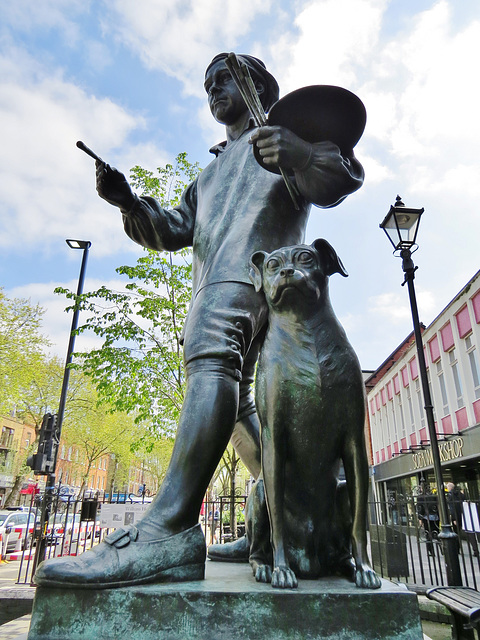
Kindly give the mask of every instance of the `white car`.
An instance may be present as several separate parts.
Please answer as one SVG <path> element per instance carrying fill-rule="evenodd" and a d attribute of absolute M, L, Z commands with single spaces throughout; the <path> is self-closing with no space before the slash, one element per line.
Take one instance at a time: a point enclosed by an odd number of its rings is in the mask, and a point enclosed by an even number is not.
<path fill-rule="evenodd" d="M 56 538 L 56 543 L 60 544 L 62 540 L 76 542 L 81 542 L 92 538 L 92 534 L 96 537 L 100 537 L 100 531 L 99 522 L 87 521 L 80 521 L 80 514 L 70 514 L 65 518 L 64 516 L 62 521 L 56 523 L 53 527 L 52 535 L 51 537 L 53 542 Z"/>
<path fill-rule="evenodd" d="M 18 509 L 4 509 L 0 511 L 0 523 L 1 551 L 2 555 L 13 552 L 17 547 L 18 540 L 21 540 L 21 548 L 28 548 L 32 545 L 35 522 L 35 512 L 33 511 Z"/>

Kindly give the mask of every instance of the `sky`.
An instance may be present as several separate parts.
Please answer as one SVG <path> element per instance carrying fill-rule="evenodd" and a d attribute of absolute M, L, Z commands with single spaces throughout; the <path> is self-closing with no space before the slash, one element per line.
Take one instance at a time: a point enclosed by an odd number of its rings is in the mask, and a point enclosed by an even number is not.
<path fill-rule="evenodd" d="M 424 208 L 418 239 L 416 285 L 421 321 L 428 325 L 479 269 L 480 135 L 477 80 L 480 55 L 480 3 L 476 0 L 174 0 L 4 0 L 0 7 L 0 285 L 8 297 L 27 298 L 45 308 L 43 331 L 52 342 L 49 352 L 65 358 L 71 321 L 64 298 L 53 293 L 57 285 L 76 290 L 82 253 L 66 246 L 66 237 L 92 241 L 84 291 L 104 285 L 119 289 L 124 285 L 114 268 L 134 264 L 144 251 L 125 236 L 119 211 L 95 195 L 94 161 L 76 148 L 76 140 L 82 140 L 106 161 L 127 173 L 136 164 L 152 170 L 186 150 L 189 159 L 205 167 L 212 158 L 207 149 L 224 139 L 224 128 L 214 121 L 208 109 L 203 84 L 205 67 L 221 50 L 252 54 L 262 59 L 280 83 L 281 96 L 300 87 L 315 84 L 339 85 L 355 93 L 365 104 L 367 115 L 366 131 L 354 151 L 367 172 L 363 187 L 334 209 L 312 208 L 305 241 L 323 237 L 333 245 L 350 275 L 330 277 L 332 303 L 365 369 L 376 369 L 413 329 L 401 264 L 379 225 L 399 193 L 407 207 Z M 93 347 L 96 339 L 82 334 L 75 345 L 79 351 Z"/>

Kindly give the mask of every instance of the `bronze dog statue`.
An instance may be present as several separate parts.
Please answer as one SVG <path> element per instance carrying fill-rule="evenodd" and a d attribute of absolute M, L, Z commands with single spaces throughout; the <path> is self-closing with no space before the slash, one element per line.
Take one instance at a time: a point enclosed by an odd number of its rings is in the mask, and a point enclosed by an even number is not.
<path fill-rule="evenodd" d="M 382 582 L 371 567 L 367 552 L 366 521 L 368 482 L 368 465 L 364 435 L 365 411 L 365 389 L 358 359 L 333 311 L 328 295 L 328 277 L 334 273 L 347 274 L 333 247 L 326 240 L 318 239 L 311 246 L 301 245 L 282 248 L 271 253 L 257 252 L 251 258 L 251 278 L 257 291 L 263 290 L 269 307 L 269 325 L 258 363 L 256 382 L 256 403 L 261 423 L 262 469 L 273 551 L 273 574 L 267 556 L 257 549 L 265 548 L 265 541 L 256 540 L 254 531 L 250 560 L 257 579 L 281 588 L 297 587 L 297 577 L 314 578 L 339 571 L 348 572 L 358 587 L 379 588 Z M 346 477 L 347 493 L 338 480 L 342 461 Z"/>

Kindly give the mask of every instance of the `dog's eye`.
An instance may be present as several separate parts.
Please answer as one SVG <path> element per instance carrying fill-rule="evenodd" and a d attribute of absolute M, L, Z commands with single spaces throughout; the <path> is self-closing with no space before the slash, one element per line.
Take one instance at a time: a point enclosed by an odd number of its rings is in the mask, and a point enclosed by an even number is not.
<path fill-rule="evenodd" d="M 279 268 L 280 264 L 279 260 L 275 258 L 271 258 L 267 261 L 266 266 L 267 270 L 273 271 Z"/>
<path fill-rule="evenodd" d="M 297 262 L 300 263 L 306 264 L 310 263 L 313 259 L 312 253 L 305 251 L 298 253 L 297 260 Z"/>

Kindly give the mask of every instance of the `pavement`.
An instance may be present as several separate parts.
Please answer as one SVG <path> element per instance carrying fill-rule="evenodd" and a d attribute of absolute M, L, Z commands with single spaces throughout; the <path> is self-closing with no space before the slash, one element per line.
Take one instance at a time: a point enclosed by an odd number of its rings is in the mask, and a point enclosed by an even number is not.
<path fill-rule="evenodd" d="M 14 599 L 21 607 L 29 609 L 29 603 L 33 601 L 35 591 L 35 587 L 28 585 L 19 585 L 17 582 L 20 564 L 18 561 L 0 562 L 0 605 L 3 601 L 7 610 L 11 611 L 11 603 Z M 19 617 L 4 624 L 0 625 L 0 636 L 1 640 L 27 640 L 27 636 L 30 623 L 31 614 L 18 616 Z"/>
<path fill-rule="evenodd" d="M 0 600 L 12 597 L 33 601 L 33 597 L 35 592 L 35 587 L 24 584 L 17 584 L 19 568 L 20 563 L 16 561 L 6 562 L 0 563 Z M 0 626 L 0 640 L 27 640 L 28 631 L 30 623 L 31 615 L 29 614 L 17 618 Z M 452 636 L 450 625 L 428 620 L 422 620 L 423 640 L 451 640 Z M 430 609 L 433 603 L 424 596 L 419 596 L 419 605 L 421 610 Z"/>
<path fill-rule="evenodd" d="M 28 631 L 30 624 L 31 615 L 29 614 L 0 626 L 0 637 L 4 640 L 27 640 L 28 635 Z"/>

